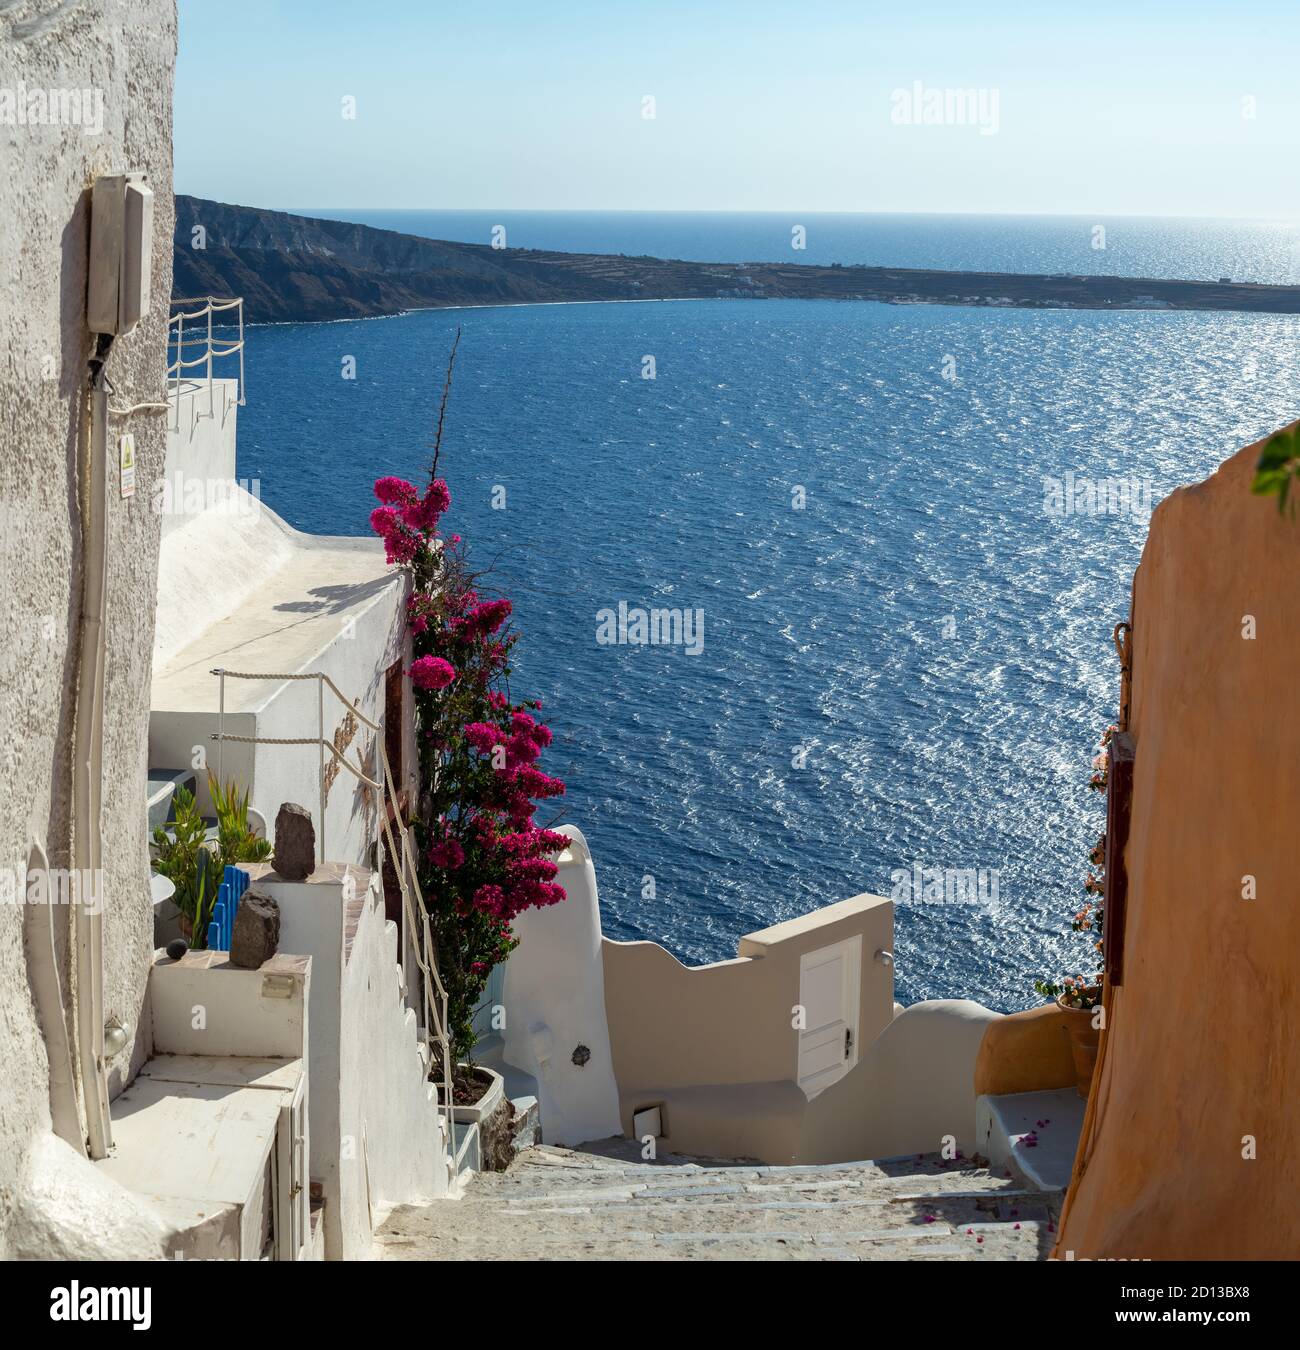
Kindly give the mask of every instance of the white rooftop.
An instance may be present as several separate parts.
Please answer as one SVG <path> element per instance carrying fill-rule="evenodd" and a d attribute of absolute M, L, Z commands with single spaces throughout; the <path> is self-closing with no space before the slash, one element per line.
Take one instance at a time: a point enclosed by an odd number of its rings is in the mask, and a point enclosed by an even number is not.
<path fill-rule="evenodd" d="M 211 673 L 217 666 L 236 671 L 298 673 L 312 667 L 317 657 L 346 631 L 350 623 L 377 603 L 391 604 L 392 591 L 405 583 L 385 562 L 382 543 L 376 539 L 307 535 L 294 530 L 272 512 L 241 493 L 253 509 L 247 518 L 238 512 L 206 512 L 164 538 L 161 559 L 151 707 L 154 711 L 203 712 L 217 710 L 218 683 Z M 275 684 L 235 681 L 226 683 L 227 712 L 256 711 L 275 697 Z"/>

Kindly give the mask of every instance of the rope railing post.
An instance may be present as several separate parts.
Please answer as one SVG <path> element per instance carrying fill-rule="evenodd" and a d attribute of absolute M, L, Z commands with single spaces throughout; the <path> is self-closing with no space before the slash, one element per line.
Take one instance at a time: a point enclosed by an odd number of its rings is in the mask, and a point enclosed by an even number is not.
<path fill-rule="evenodd" d="M 237 405 L 241 407 L 245 405 L 245 375 L 244 352 L 243 302 L 242 296 L 238 302 L 238 317 L 239 339 L 238 345 L 239 365 L 240 372 Z"/>
<path fill-rule="evenodd" d="M 320 819 L 319 842 L 319 861 L 323 864 L 326 859 L 326 806 L 327 792 L 325 780 L 324 721 L 324 690 L 323 677 L 318 677 L 318 690 L 319 760 L 319 809 Z"/>
<path fill-rule="evenodd" d="M 224 786 L 223 754 L 224 750 L 225 674 L 224 668 L 216 671 L 219 678 L 219 716 L 218 739 L 218 781 Z"/>
<path fill-rule="evenodd" d="M 174 389 L 176 396 L 175 402 L 176 406 L 176 430 L 179 431 L 180 421 L 179 396 L 180 378 L 179 364 L 183 351 L 184 313 L 177 315 L 177 365 Z M 172 374 L 169 368 L 168 375 Z"/>

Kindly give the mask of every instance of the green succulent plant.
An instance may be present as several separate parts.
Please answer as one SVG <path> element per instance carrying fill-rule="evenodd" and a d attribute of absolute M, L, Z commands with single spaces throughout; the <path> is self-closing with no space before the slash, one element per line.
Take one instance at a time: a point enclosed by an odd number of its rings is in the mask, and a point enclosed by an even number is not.
<path fill-rule="evenodd" d="M 270 841 L 255 835 L 248 823 L 248 790 L 240 792 L 234 783 L 222 786 L 210 772 L 208 784 L 216 815 L 216 840 L 208 840 L 209 823 L 200 812 L 193 792 L 181 785 L 176 788 L 173 799 L 173 821 L 154 828 L 152 839 L 154 871 L 172 881 L 175 888 L 173 901 L 189 928 L 191 946 L 198 950 L 206 947 L 207 929 L 226 865 L 264 861 L 274 850 Z"/>

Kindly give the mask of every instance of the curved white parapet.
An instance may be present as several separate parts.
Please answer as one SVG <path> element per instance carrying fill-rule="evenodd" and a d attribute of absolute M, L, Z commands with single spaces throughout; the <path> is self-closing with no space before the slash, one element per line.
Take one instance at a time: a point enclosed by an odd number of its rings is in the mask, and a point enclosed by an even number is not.
<path fill-rule="evenodd" d="M 31 1139 L 20 1183 L 9 1199 L 7 1221 L 0 1237 L 0 1252 L 6 1260 L 34 1259 L 76 1261 L 166 1259 L 176 1244 L 172 1228 L 142 1197 L 118 1184 L 64 1141 L 47 1132 L 39 1132 Z"/>
<path fill-rule="evenodd" d="M 558 858 L 558 881 L 567 891 L 567 900 L 544 909 L 524 911 L 513 923 L 520 944 L 506 963 L 502 998 L 506 1014 L 504 1062 L 532 1075 L 537 1080 L 543 1139 L 548 1143 L 572 1146 L 622 1133 L 606 1012 L 597 883 L 588 846 L 580 830 L 570 824 L 558 827 L 573 843 Z"/>
<path fill-rule="evenodd" d="M 833 1161 L 865 1157 L 877 1158 L 941 1150 L 949 1139 L 969 1155 L 976 1147 L 975 1064 L 988 1025 L 1004 1016 L 969 1000 L 930 1000 L 913 1004 L 900 1011 L 866 1050 L 857 1068 L 810 1103 L 803 1123 L 798 1155 L 800 1161 Z"/>

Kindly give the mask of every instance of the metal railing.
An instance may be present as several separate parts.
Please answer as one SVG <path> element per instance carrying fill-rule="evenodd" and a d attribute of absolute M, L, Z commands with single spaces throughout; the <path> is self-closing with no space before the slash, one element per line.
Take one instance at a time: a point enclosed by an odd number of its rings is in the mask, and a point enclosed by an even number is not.
<path fill-rule="evenodd" d="M 210 296 L 196 299 L 172 299 L 168 330 L 168 359 L 167 375 L 169 400 L 176 404 L 183 384 L 198 387 L 206 381 L 208 397 L 208 418 L 215 415 L 213 390 L 214 362 L 237 355 L 239 363 L 236 398 L 236 406 L 245 406 L 243 297 L 220 299 Z M 236 327 L 238 338 L 227 338 L 213 329 Z M 231 315 L 214 324 L 214 315 Z"/>
<path fill-rule="evenodd" d="M 411 831 L 401 817 L 397 789 L 387 754 L 382 726 L 364 715 L 355 704 L 350 703 L 325 672 L 281 673 L 248 673 L 215 668 L 210 672 L 219 678 L 218 730 L 210 735 L 218 744 L 218 780 L 222 781 L 222 746 L 227 742 L 260 745 L 315 745 L 319 746 L 320 798 L 319 861 L 325 862 L 326 751 L 361 783 L 378 793 L 375 862 L 382 895 L 385 838 L 401 894 L 404 932 L 400 935 L 403 972 L 409 986 L 406 954 L 411 953 L 419 972 L 422 1003 L 421 1033 L 430 1070 L 434 1064 L 435 1044 L 441 1069 L 443 1101 L 438 1108 L 445 1115 L 453 1175 L 458 1169 L 448 1014 L 448 995 L 439 975 L 427 909 L 418 879 Z M 225 680 L 318 681 L 319 730 L 316 738 L 275 738 L 229 734 L 224 731 Z M 324 693 L 327 686 L 355 719 L 374 732 L 383 771 L 382 782 L 373 780 L 324 735 Z M 392 821 L 397 823 L 400 848 L 394 840 Z"/>

